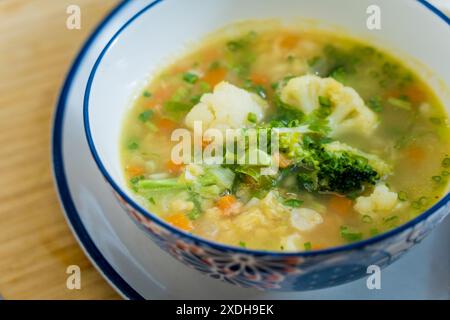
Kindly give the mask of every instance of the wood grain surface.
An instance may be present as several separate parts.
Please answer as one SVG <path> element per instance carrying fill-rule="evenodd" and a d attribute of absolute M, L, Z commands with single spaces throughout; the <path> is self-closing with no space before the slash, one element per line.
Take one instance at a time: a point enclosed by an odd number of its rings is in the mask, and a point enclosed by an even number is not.
<path fill-rule="evenodd" d="M 0 291 L 0 295 L 7 299 L 118 299 L 119 297 L 86 258 L 69 229 L 59 206 L 51 175 L 50 152 L 50 132 L 52 115 L 61 84 L 72 61 L 84 40 L 92 30 L 116 4 L 117 0 L 0 0 L 0 7 Z M 66 7 L 73 4 L 81 8 L 81 30 L 67 30 L 66 25 Z M 78 265 L 81 269 L 81 290 L 69 290 L 66 286 L 66 270 L 69 265 Z"/>

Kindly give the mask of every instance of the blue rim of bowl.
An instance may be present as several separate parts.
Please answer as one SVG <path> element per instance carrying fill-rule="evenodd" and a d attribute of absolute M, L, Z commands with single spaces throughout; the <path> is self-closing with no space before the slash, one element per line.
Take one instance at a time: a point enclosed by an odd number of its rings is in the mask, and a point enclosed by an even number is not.
<path fill-rule="evenodd" d="M 73 232 L 86 253 L 90 258 L 100 272 L 116 290 L 128 299 L 137 300 L 144 300 L 145 298 L 129 285 L 113 267 L 103 255 L 94 242 L 85 227 L 78 213 L 70 192 L 64 166 L 63 149 L 63 129 L 67 100 L 72 84 L 80 66 L 83 62 L 86 55 L 99 34 L 113 18 L 128 5 L 132 1 L 124 0 L 112 10 L 96 28 L 84 44 L 72 64 L 68 72 L 65 80 L 60 92 L 53 118 L 53 122 L 51 144 L 51 155 L 53 166 L 53 173 L 55 184 L 59 193 L 60 201 L 67 219 L 71 226 Z"/>
<path fill-rule="evenodd" d="M 167 223 L 155 215 L 150 213 L 134 200 L 128 196 L 109 174 L 103 164 L 99 156 L 92 137 L 89 120 L 89 101 L 91 89 L 97 70 L 105 55 L 124 30 L 143 14 L 164 0 L 158 0 L 145 7 L 125 23 L 110 40 L 101 53 L 93 67 L 87 83 L 84 99 L 83 114 L 86 138 L 93 157 L 98 167 L 102 174 L 117 194 L 121 197 L 135 210 L 153 222 L 175 234 L 179 237 L 188 239 L 196 244 L 202 243 L 216 250 L 228 252 L 233 252 L 258 256 L 264 256 L 269 255 L 279 257 L 305 257 L 349 251 L 364 247 L 394 236 L 414 226 L 427 218 L 450 201 L 450 193 L 448 193 L 433 206 L 415 218 L 404 224 L 394 229 L 387 232 L 371 238 L 357 242 L 321 250 L 315 250 L 299 252 L 281 252 L 262 250 L 255 250 L 226 245 L 208 240 L 180 230 Z M 450 20 L 440 11 L 425 0 L 416 0 L 444 20 L 450 26 Z"/>

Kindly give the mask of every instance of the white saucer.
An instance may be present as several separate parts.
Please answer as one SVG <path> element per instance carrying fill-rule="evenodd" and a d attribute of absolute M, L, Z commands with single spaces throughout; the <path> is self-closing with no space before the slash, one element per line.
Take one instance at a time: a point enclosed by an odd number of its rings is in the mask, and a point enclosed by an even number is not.
<path fill-rule="evenodd" d="M 114 288 L 126 298 L 135 299 L 334 299 L 449 299 L 450 269 L 450 233 L 450 218 L 443 222 L 428 238 L 414 248 L 404 257 L 382 272 L 382 290 L 367 290 L 365 278 L 343 286 L 316 291 L 295 293 L 263 292 L 240 288 L 214 280 L 184 266 L 154 245 L 120 208 L 93 161 L 84 134 L 82 115 L 82 101 L 88 75 L 99 53 L 108 40 L 128 18 L 150 1 L 142 0 L 122 3 L 102 24 L 93 35 L 81 52 L 68 76 L 55 114 L 52 151 L 55 181 L 67 220 L 79 242 L 93 263 Z"/>

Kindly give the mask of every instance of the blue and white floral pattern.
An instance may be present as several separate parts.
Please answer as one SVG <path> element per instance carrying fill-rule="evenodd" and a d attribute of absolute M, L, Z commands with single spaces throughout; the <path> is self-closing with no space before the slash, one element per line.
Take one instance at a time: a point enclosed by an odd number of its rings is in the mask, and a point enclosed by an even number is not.
<path fill-rule="evenodd" d="M 117 194 L 115 194 L 122 207 L 158 246 L 183 263 L 213 278 L 242 287 L 264 290 L 298 291 L 324 288 L 341 284 L 367 276 L 367 266 L 376 265 L 383 268 L 395 261 L 413 246 L 423 240 L 450 212 L 450 203 L 446 203 L 432 214 L 411 227 L 393 235 L 380 240 L 371 242 L 365 246 L 336 251 L 312 253 L 307 255 L 291 255 L 235 250 L 231 247 L 221 246 L 216 247 L 182 233 L 176 233 L 140 213 Z"/>

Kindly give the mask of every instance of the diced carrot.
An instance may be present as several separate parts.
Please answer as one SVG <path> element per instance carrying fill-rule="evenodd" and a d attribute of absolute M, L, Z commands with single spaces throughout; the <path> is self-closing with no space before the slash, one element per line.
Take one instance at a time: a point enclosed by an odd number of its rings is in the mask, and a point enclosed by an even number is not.
<path fill-rule="evenodd" d="M 181 213 L 177 213 L 166 218 L 166 221 L 172 225 L 180 229 L 188 232 L 192 230 L 193 228 L 192 222 L 187 218 L 185 214 Z"/>
<path fill-rule="evenodd" d="M 169 132 L 173 130 L 177 127 L 177 124 L 173 121 L 168 119 L 162 118 L 158 119 L 155 124 L 158 129 L 167 132 Z"/>
<path fill-rule="evenodd" d="M 335 213 L 341 216 L 346 216 L 349 212 L 351 208 L 353 203 L 352 200 L 345 197 L 337 196 L 338 195 L 333 195 L 329 201 L 328 205 L 328 209 L 331 213 Z"/>
<path fill-rule="evenodd" d="M 300 39 L 301 38 L 297 35 L 293 34 L 287 34 L 285 35 L 284 35 L 280 42 L 280 46 L 284 49 L 288 49 L 289 50 L 294 48 L 298 43 Z"/>
<path fill-rule="evenodd" d="M 424 91 L 418 86 L 415 84 L 413 84 L 406 87 L 406 88 L 402 90 L 398 89 L 394 89 L 389 91 L 385 94 L 386 99 L 391 98 L 397 98 L 406 97 L 410 102 L 414 104 L 418 104 L 422 102 L 426 99 L 426 95 Z"/>
<path fill-rule="evenodd" d="M 166 164 L 166 168 L 169 172 L 173 174 L 177 174 L 181 172 L 183 170 L 184 166 L 184 164 L 177 164 L 175 163 L 171 160 L 169 160 Z"/>
<path fill-rule="evenodd" d="M 413 84 L 413 85 L 408 86 L 405 91 L 405 95 L 408 97 L 409 101 L 413 103 L 414 104 L 418 104 L 422 102 L 426 99 L 426 95 L 424 91 L 418 86 Z"/>
<path fill-rule="evenodd" d="M 209 84 L 212 87 L 214 87 L 219 83 L 225 80 L 226 77 L 228 72 L 227 69 L 223 68 L 216 68 L 207 72 L 204 76 L 202 80 Z"/>
<path fill-rule="evenodd" d="M 269 83 L 269 79 L 266 75 L 257 73 L 255 73 L 250 76 L 250 79 L 253 83 L 261 85 L 266 85 Z"/>
<path fill-rule="evenodd" d="M 230 210 L 237 201 L 237 199 L 232 195 L 226 195 L 218 199 L 216 203 L 216 204 L 218 208 L 222 210 L 222 211 L 226 211 Z"/>
<path fill-rule="evenodd" d="M 418 162 L 423 160 L 425 156 L 425 151 L 421 147 L 414 145 L 408 147 L 404 150 L 406 157 L 407 155 L 408 159 Z"/>
<path fill-rule="evenodd" d="M 129 175 L 133 177 L 136 177 L 141 176 L 145 173 L 145 169 L 143 167 L 137 166 L 127 166 L 126 170 Z"/>

